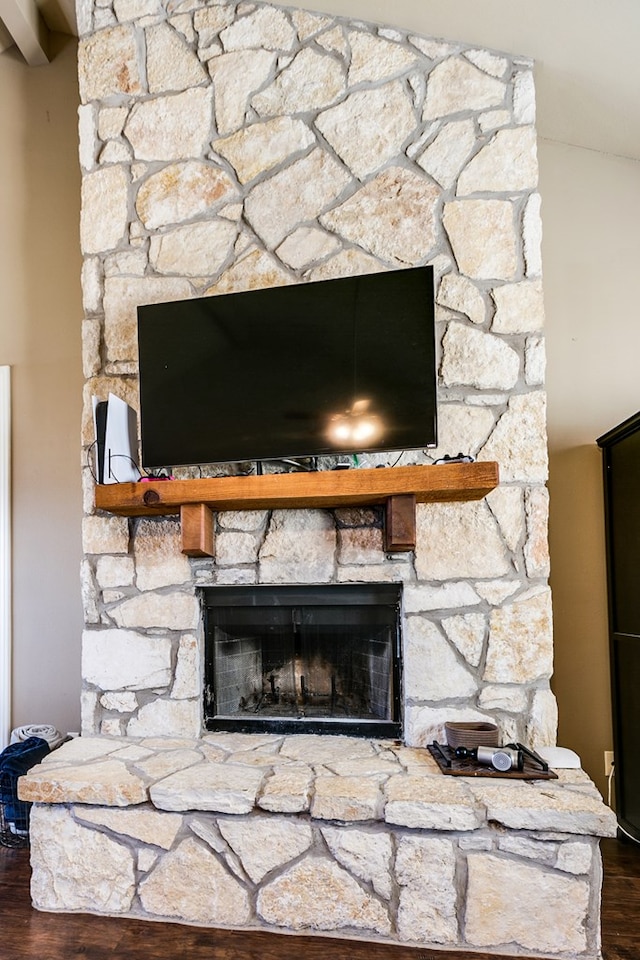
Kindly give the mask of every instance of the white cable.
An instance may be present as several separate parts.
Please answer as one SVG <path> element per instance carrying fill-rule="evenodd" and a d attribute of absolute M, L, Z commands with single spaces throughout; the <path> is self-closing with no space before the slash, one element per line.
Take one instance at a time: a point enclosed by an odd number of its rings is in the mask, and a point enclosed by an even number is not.
<path fill-rule="evenodd" d="M 612 763 L 608 778 L 608 806 L 612 807 L 612 784 L 614 772 L 614 763 Z M 636 845 L 640 842 L 625 830 L 618 822 L 618 830 L 625 835 L 628 839 L 632 840 Z"/>

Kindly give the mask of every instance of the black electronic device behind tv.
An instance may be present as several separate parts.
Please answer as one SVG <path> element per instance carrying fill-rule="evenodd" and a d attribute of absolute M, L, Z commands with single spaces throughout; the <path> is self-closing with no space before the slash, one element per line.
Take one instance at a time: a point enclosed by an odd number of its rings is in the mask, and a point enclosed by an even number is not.
<path fill-rule="evenodd" d="M 255 461 L 422 448 L 436 444 L 436 393 L 433 268 L 419 267 L 137 307 L 138 327 L 142 449 L 142 463 L 145 469 L 226 462 Z"/>

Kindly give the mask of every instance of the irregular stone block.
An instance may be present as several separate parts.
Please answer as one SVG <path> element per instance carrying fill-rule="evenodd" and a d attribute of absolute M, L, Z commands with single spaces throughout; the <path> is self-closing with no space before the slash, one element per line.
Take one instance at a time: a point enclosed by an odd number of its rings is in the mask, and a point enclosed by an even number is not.
<path fill-rule="evenodd" d="M 257 804 L 260 808 L 275 813 L 296 813 L 303 812 L 309 809 L 314 775 L 312 769 L 304 764 L 290 764 L 285 766 L 281 764 L 275 764 L 272 775 L 265 781 L 257 800 Z"/>
<path fill-rule="evenodd" d="M 44 804 L 77 803 L 122 807 L 145 802 L 148 798 L 146 783 L 142 778 L 130 773 L 125 763 L 115 759 L 105 759 L 73 766 L 33 767 L 25 777 L 21 777 L 19 783 L 19 795 L 22 800 Z"/>
<path fill-rule="evenodd" d="M 187 922 L 223 926 L 245 926 L 253 918 L 248 892 L 235 878 L 230 875 L 216 857 L 196 839 L 188 838 L 181 843 L 176 850 L 165 854 L 140 886 L 140 901 L 144 910 L 148 913 L 158 917 L 175 917 Z"/>
<path fill-rule="evenodd" d="M 461 384 L 475 387 L 479 389 L 492 389 L 509 390 L 515 386 L 520 372 L 520 358 L 517 352 L 500 338 L 455 321 L 449 324 L 443 340 L 443 359 L 441 367 L 441 375 L 445 385 L 450 386 Z"/>
<path fill-rule="evenodd" d="M 415 114 L 401 82 L 393 82 L 382 87 L 359 91 L 352 94 L 339 104 L 322 112 L 315 121 L 317 127 L 348 167 L 361 181 L 402 153 L 402 145 L 415 128 Z"/>
<path fill-rule="evenodd" d="M 326 582 L 332 579 L 335 567 L 336 539 L 335 527 L 331 517 L 323 511 L 298 510 L 294 511 L 273 510 L 270 527 L 259 554 L 260 581 L 270 583 L 303 583 Z"/>
<path fill-rule="evenodd" d="M 458 941 L 458 927 L 456 914 L 455 855 L 453 845 L 449 840 L 403 836 L 398 841 L 395 872 L 400 891 L 397 922 L 399 938 L 404 941 L 439 943 L 453 943 Z"/>
<path fill-rule="evenodd" d="M 472 666 L 478 666 L 482 653 L 487 626 L 484 614 L 478 614 L 468 613 L 442 619 L 442 626 L 449 640 L 455 645 L 466 661 Z"/>
<path fill-rule="evenodd" d="M 237 190 L 230 177 L 217 166 L 197 161 L 189 161 L 179 164 L 169 164 L 143 181 L 137 193 L 136 210 L 143 224 L 150 230 L 170 224 L 177 224 L 200 217 L 233 200 L 237 195 Z"/>
<path fill-rule="evenodd" d="M 136 103 L 133 107 L 126 123 L 124 132 L 132 147 L 136 160 L 171 161 L 201 157 L 210 138 L 212 110 L 212 89 L 196 87 L 179 94 L 158 97 Z"/>
<path fill-rule="evenodd" d="M 255 123 L 228 137 L 214 141 L 213 149 L 231 163 L 241 183 L 246 183 L 263 173 L 267 172 L 295 154 L 306 150 L 314 141 L 313 134 L 305 122 L 299 119 L 287 116 L 280 116 L 262 123 Z"/>
<path fill-rule="evenodd" d="M 417 542 L 415 556 L 416 570 L 420 580 L 448 580 L 452 578 L 469 577 L 485 578 L 505 576 L 512 569 L 495 521 L 485 502 L 452 504 L 420 504 L 417 510 Z"/>
<path fill-rule="evenodd" d="M 136 584 L 139 590 L 146 591 L 187 582 L 192 578 L 188 558 L 181 553 L 181 536 L 179 523 L 165 518 L 140 518 L 136 528 L 133 543 L 136 571 Z"/>
<path fill-rule="evenodd" d="M 146 29 L 145 33 L 146 47 L 146 61 L 147 79 L 150 93 L 154 94 L 172 91 L 183 91 L 188 88 L 197 86 L 208 79 L 208 75 L 194 52 L 185 42 L 182 36 L 166 22 L 162 22 Z"/>
<path fill-rule="evenodd" d="M 284 11 L 274 7 L 264 6 L 246 16 L 240 18 L 221 32 L 220 37 L 226 51 L 237 50 L 242 50 L 254 48 L 280 51 L 285 52 L 291 50 L 296 38 L 296 34 Z"/>
<path fill-rule="evenodd" d="M 195 809 L 237 814 L 248 813 L 253 809 L 258 792 L 264 779 L 264 770 L 226 762 L 222 764 L 203 763 L 175 773 L 153 785 L 150 789 L 151 800 L 157 808 L 172 811 L 181 811 Z"/>
<path fill-rule="evenodd" d="M 253 817 L 248 820 L 218 820 L 218 826 L 222 835 L 237 855 L 245 871 L 254 883 L 259 884 L 269 872 L 302 855 L 313 844 L 313 834 L 310 826 L 304 821 L 273 817 Z"/>
<path fill-rule="evenodd" d="M 527 528 L 527 538 L 524 548 L 525 565 L 528 576 L 533 579 L 539 577 L 548 577 L 550 572 L 550 563 L 548 537 L 549 495 L 546 487 L 534 487 L 527 491 L 525 501 Z"/>
<path fill-rule="evenodd" d="M 573 879 L 532 866 L 488 854 L 473 853 L 468 856 L 468 880 L 466 900 L 465 927 L 466 938 L 470 945 L 497 947 L 514 943 L 526 950 L 579 955 L 587 949 L 586 933 L 589 904 L 589 888 L 584 881 Z"/>
<path fill-rule="evenodd" d="M 108 588 L 130 586 L 133 584 L 135 571 L 133 558 L 125 557 L 100 556 L 96 564 L 96 579 L 101 588 Z"/>
<path fill-rule="evenodd" d="M 306 47 L 294 57 L 292 63 L 279 73 L 273 84 L 254 96 L 250 103 L 260 117 L 282 114 L 297 114 L 309 111 L 317 111 L 335 102 L 344 92 L 346 84 L 344 66 L 335 58 Z"/>
<path fill-rule="evenodd" d="M 143 690 L 155 687 L 166 687 L 171 678 L 171 641 L 164 637 L 150 637 L 128 630 L 85 630 L 82 636 L 82 676 L 86 683 L 90 683 L 102 690 Z"/>
<path fill-rule="evenodd" d="M 320 218 L 321 224 L 361 247 L 380 259 L 398 266 L 416 264 L 429 256 L 436 242 L 436 204 L 439 197 L 439 189 L 403 167 L 390 167 L 376 176 L 342 204 Z"/>
<path fill-rule="evenodd" d="M 479 454 L 480 459 L 499 462 L 502 482 L 544 483 L 548 475 L 548 456 L 546 438 L 546 395 L 538 391 L 520 395 L 514 395 L 510 398 L 507 411 L 503 414 L 489 439 Z"/>
<path fill-rule="evenodd" d="M 405 619 L 404 644 L 404 678 L 405 696 L 419 700 L 436 701 L 459 697 L 472 697 L 477 689 L 477 682 L 469 670 L 460 662 L 451 646 L 434 623 L 422 617 L 412 616 Z"/>
<path fill-rule="evenodd" d="M 474 796 L 458 778 L 433 776 L 429 778 L 403 774 L 391 777 L 385 787 L 386 802 L 385 822 L 413 828 L 436 830 L 474 830 L 485 823 L 484 811 Z"/>
<path fill-rule="evenodd" d="M 149 253 L 149 261 L 159 273 L 197 277 L 214 275 L 220 270 L 229 256 L 238 234 L 238 226 L 234 223 L 222 218 L 205 221 L 176 228 L 151 238 Z"/>
<path fill-rule="evenodd" d="M 430 73 L 427 80 L 427 94 L 423 114 L 423 119 L 439 118 L 466 110 L 485 110 L 491 107 L 501 106 L 505 99 L 507 88 L 503 82 L 488 75 L 461 57 L 450 57 L 436 66 Z"/>
<path fill-rule="evenodd" d="M 480 602 L 480 597 L 473 587 L 465 582 L 449 582 L 435 588 L 424 584 L 406 584 L 403 593 L 404 613 L 421 613 L 435 610 L 474 606 Z"/>
<path fill-rule="evenodd" d="M 258 895 L 257 910 L 260 917 L 267 923 L 293 930 L 338 930 L 342 928 L 373 931 L 382 934 L 390 932 L 390 923 L 388 913 L 376 897 L 365 892 L 360 885 L 348 872 L 337 865 L 316 857 L 308 857 L 261 889 Z"/>
<path fill-rule="evenodd" d="M 178 814 L 160 813 L 152 809 L 140 808 L 113 809 L 98 807 L 87 807 L 75 806 L 72 811 L 75 817 L 83 822 L 106 827 L 115 833 L 130 837 L 143 843 L 161 847 L 168 850 L 173 845 L 182 824 L 182 819 Z"/>
<path fill-rule="evenodd" d="M 384 777 L 370 775 L 366 777 L 342 776 L 317 776 L 314 785 L 314 793 L 311 805 L 311 816 L 316 819 L 348 821 L 376 820 L 381 818 L 384 804 L 381 787 Z"/>
<path fill-rule="evenodd" d="M 398 74 L 404 73 L 415 66 L 417 58 L 416 54 L 394 42 L 362 31 L 351 31 L 349 37 L 351 52 L 351 59 L 348 77 L 349 84 L 354 85 L 361 82 L 378 83 Z"/>
<path fill-rule="evenodd" d="M 348 175 L 342 166 L 323 150 L 315 149 L 309 154 L 268 179 L 257 184 L 245 200 L 245 213 L 252 226 L 269 246 L 278 246 L 298 223 L 316 218 L 335 201 L 349 180 Z M 290 205 L 284 198 L 296 196 L 296 204 Z"/>
<path fill-rule="evenodd" d="M 175 669 L 174 680 L 171 691 L 171 697 L 175 700 L 180 699 L 199 698 L 203 687 L 200 660 L 200 646 L 195 636 L 187 635 L 180 638 Z"/>
<path fill-rule="evenodd" d="M 521 781 L 517 783 L 505 781 L 501 784 L 494 782 L 480 782 L 478 777 L 470 781 L 469 788 L 481 804 L 485 805 L 487 818 L 515 830 L 552 831 L 568 834 L 579 834 L 595 836 L 615 836 L 617 828 L 615 814 L 603 802 L 599 794 L 568 789 L 556 781 Z"/>
<path fill-rule="evenodd" d="M 32 809 L 30 819 L 30 843 L 33 860 L 32 867 L 31 894 L 34 906 L 41 910 L 79 911 L 114 914 L 125 914 L 131 909 L 135 888 L 135 864 L 132 852 L 103 834 L 83 827 L 74 822 L 69 811 L 62 807 L 40 806 Z"/>
<path fill-rule="evenodd" d="M 518 239 L 512 202 L 507 200 L 479 199 L 450 201 L 444 205 L 443 222 L 451 243 L 456 261 L 461 272 L 474 279 L 515 280 L 518 270 Z"/>
<path fill-rule="evenodd" d="M 78 49 L 78 61 L 80 96 L 82 102 L 105 99 L 110 96 L 120 94 L 137 96 L 144 92 L 141 83 L 136 40 L 134 31 L 131 26 L 119 26 L 97 32 L 80 42 Z"/>
<path fill-rule="evenodd" d="M 486 318 L 487 310 L 485 301 L 477 286 L 467 278 L 453 273 L 449 273 L 442 277 L 438 287 L 436 299 L 437 303 L 452 310 L 465 315 L 475 324 L 483 324 Z"/>
<path fill-rule="evenodd" d="M 162 628 L 172 630 L 192 630 L 198 627 L 200 619 L 200 612 L 197 598 L 189 594 L 175 591 L 167 594 L 148 593 L 133 597 L 125 601 L 111 612 L 114 621 L 121 627 Z"/>
<path fill-rule="evenodd" d="M 124 554 L 128 553 L 129 543 L 129 532 L 128 519 L 121 517 L 106 517 L 90 516 L 83 519 L 82 524 L 83 550 L 87 554 L 104 554 L 109 553 Z"/>
<path fill-rule="evenodd" d="M 339 863 L 357 877 L 372 885 L 376 893 L 388 901 L 392 894 L 391 864 L 393 853 L 391 836 L 387 833 L 374 833 L 358 829 L 348 829 L 326 826 L 321 828 L 321 833 L 333 855 Z"/>
<path fill-rule="evenodd" d="M 541 280 L 531 280 L 513 284 L 506 284 L 493 290 L 493 296 L 496 306 L 496 311 L 491 328 L 493 332 L 506 334 L 535 332 L 541 330 L 544 325 L 544 308 L 542 286 Z"/>
<path fill-rule="evenodd" d="M 127 196 L 128 180 L 125 168 L 119 165 L 113 165 L 85 175 L 82 181 L 81 215 L 80 230 L 82 250 L 84 254 L 94 254 L 112 250 L 124 239 L 128 220 L 128 201 Z"/>
<path fill-rule="evenodd" d="M 474 124 L 470 118 L 445 124 L 434 139 L 416 159 L 417 164 L 437 181 L 445 189 L 451 187 L 454 183 L 465 163 L 476 145 L 476 136 Z"/>
<path fill-rule="evenodd" d="M 105 316 L 105 342 L 109 359 L 113 361 L 125 361 L 137 359 L 137 318 L 136 307 L 140 304 L 152 304 L 190 298 L 194 293 L 188 281 L 182 278 L 134 277 L 115 277 L 105 280 L 104 304 Z M 116 392 L 122 396 L 122 386 Z"/>
<path fill-rule="evenodd" d="M 491 612 L 490 626 L 484 677 L 485 681 L 501 683 L 524 683 L 551 677 L 553 665 L 552 616 L 550 590 L 546 587 L 532 589 L 511 603 Z"/>
<path fill-rule="evenodd" d="M 270 75 L 276 60 L 276 54 L 263 49 L 258 49 L 224 54 L 211 60 L 209 70 L 213 81 L 216 125 L 219 134 L 224 135 L 243 126 L 251 95 L 261 88 Z"/>
<path fill-rule="evenodd" d="M 523 510 L 523 503 L 522 492 L 520 488 L 501 485 L 487 495 L 486 501 L 497 520 L 502 534 L 509 549 L 515 551 L 521 544 L 525 531 L 525 518 Z"/>
<path fill-rule="evenodd" d="M 515 192 L 536 189 L 538 176 L 536 145 L 536 133 L 534 127 L 528 126 L 502 130 L 498 131 L 488 145 L 484 147 L 473 158 L 459 177 L 457 188 L 457 196 L 464 196 L 477 192 Z"/>
<path fill-rule="evenodd" d="M 142 737 L 155 736 L 159 737 L 178 736 L 194 738 L 200 735 L 202 724 L 202 715 L 199 700 L 164 700 L 160 699 L 144 705 L 138 712 L 138 715 L 130 720 L 127 727 L 127 735 L 132 736 L 138 736 Z"/>
<path fill-rule="evenodd" d="M 300 227 L 284 240 L 276 251 L 279 257 L 295 269 L 306 267 L 335 253 L 340 246 L 339 241 L 325 231 L 315 227 Z"/>

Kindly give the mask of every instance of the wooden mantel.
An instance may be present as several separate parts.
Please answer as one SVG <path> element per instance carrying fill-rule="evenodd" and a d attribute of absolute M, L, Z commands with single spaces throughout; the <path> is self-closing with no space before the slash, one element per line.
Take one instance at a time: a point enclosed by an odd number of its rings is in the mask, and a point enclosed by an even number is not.
<path fill-rule="evenodd" d="M 480 500 L 496 487 L 499 481 L 498 465 L 494 462 L 475 462 L 275 474 L 252 476 L 110 484 L 96 486 L 96 507 L 120 516 L 153 516 L 180 513 L 182 526 L 182 552 L 191 556 L 213 556 L 213 511 L 313 508 L 386 505 L 385 550 L 392 552 L 414 550 L 416 537 L 415 503 L 424 503 Z"/>

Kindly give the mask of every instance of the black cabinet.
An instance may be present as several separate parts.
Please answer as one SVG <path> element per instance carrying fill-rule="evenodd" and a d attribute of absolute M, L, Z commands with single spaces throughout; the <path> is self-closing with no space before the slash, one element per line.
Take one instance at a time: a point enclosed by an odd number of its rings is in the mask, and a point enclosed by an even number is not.
<path fill-rule="evenodd" d="M 640 412 L 596 440 L 603 452 L 609 620 L 615 767 L 616 804 L 619 824 L 627 832 L 640 842 Z"/>

